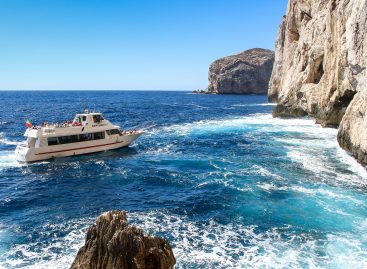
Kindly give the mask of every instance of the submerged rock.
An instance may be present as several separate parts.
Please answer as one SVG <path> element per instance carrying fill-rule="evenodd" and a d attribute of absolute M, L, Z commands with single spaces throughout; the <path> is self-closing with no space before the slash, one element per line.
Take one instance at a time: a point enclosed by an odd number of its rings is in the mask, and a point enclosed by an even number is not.
<path fill-rule="evenodd" d="M 279 102 L 274 112 L 274 116 L 297 116 L 307 114 L 316 118 L 317 122 L 325 126 L 339 126 L 338 140 L 341 146 L 351 152 L 360 162 L 367 163 L 367 134 L 367 117 L 366 113 L 367 95 L 367 74 L 366 70 L 367 58 L 367 0 L 289 0 L 287 11 L 281 22 L 276 43 L 275 62 L 268 92 L 269 100 Z"/>
<path fill-rule="evenodd" d="M 266 94 L 267 92 L 270 78 L 274 61 L 274 52 L 270 50 L 260 49 L 251 49 L 237 54 L 219 59 L 215 61 L 210 65 L 209 72 L 209 84 L 205 93 L 230 94 Z"/>
<path fill-rule="evenodd" d="M 97 268 L 110 269 L 116 268 L 123 269 L 172 269 L 175 263 L 175 258 L 169 243 L 164 238 L 146 236 L 141 229 L 134 227 L 128 226 L 126 212 L 120 211 L 109 211 L 99 216 L 94 225 L 90 227 L 87 233 L 85 244 L 79 251 L 70 269 L 99 269 Z"/>

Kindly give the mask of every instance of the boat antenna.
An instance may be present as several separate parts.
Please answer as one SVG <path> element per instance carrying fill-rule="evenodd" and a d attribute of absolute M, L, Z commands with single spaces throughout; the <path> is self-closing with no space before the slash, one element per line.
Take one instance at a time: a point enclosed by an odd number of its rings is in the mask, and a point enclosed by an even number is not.
<path fill-rule="evenodd" d="M 80 100 L 82 99 L 79 98 L 80 105 L 81 105 L 83 113 L 86 109 L 86 106 L 84 102 Z"/>

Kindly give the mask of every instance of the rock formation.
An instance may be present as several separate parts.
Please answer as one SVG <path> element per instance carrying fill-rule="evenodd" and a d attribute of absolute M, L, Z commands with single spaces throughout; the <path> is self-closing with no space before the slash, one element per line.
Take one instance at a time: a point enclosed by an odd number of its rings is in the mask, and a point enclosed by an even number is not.
<path fill-rule="evenodd" d="M 109 211 L 99 216 L 96 221 L 96 224 L 90 227 L 87 233 L 85 244 L 79 251 L 70 269 L 112 269 L 116 268 L 123 269 L 172 269 L 175 263 L 175 258 L 169 243 L 164 239 L 156 237 L 145 236 L 142 230 L 135 227 L 129 227 L 127 223 L 126 213 L 122 211 Z"/>
<path fill-rule="evenodd" d="M 339 126 L 338 140 L 341 146 L 348 150 L 362 162 L 367 164 L 367 116 L 366 112 L 367 78 L 366 68 L 367 58 L 367 0 L 289 0 L 287 11 L 281 22 L 276 45 L 275 62 L 268 92 L 269 100 L 279 102 L 273 114 L 277 116 L 298 116 L 307 114 L 315 117 L 317 122 L 325 126 Z"/>
<path fill-rule="evenodd" d="M 196 89 L 198 90 L 194 90 L 193 93 L 198 94 L 205 94 L 209 93 L 205 90 L 201 89 Z"/>
<path fill-rule="evenodd" d="M 222 58 L 215 61 L 210 65 L 209 72 L 209 85 L 205 93 L 228 94 L 246 94 L 250 93 L 259 94 L 266 94 L 267 92 L 270 78 L 274 61 L 274 52 L 269 50 L 261 49 L 251 49 L 238 54 Z"/>

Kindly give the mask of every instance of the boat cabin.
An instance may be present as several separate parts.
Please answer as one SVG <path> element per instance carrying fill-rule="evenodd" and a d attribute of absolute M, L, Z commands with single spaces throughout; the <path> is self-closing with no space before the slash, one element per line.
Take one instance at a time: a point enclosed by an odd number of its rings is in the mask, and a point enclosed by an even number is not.
<path fill-rule="evenodd" d="M 84 126 L 88 124 L 92 124 L 94 125 L 103 123 L 105 120 L 102 115 L 101 113 L 94 113 L 96 112 L 90 113 L 87 112 L 82 114 L 77 114 L 72 122 L 72 125 L 75 126 Z"/>

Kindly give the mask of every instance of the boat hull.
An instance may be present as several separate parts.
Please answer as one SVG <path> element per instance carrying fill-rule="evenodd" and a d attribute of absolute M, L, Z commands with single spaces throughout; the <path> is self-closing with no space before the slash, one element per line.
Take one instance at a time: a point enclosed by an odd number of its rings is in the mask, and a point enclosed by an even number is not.
<path fill-rule="evenodd" d="M 78 155 L 88 154 L 96 152 L 111 150 L 129 146 L 132 142 L 136 140 L 142 133 L 133 133 L 135 134 L 124 135 L 105 139 L 83 142 L 51 146 L 44 147 L 38 148 L 29 148 L 24 145 L 19 145 L 16 149 L 16 159 L 20 162 L 33 162 L 51 159 L 71 156 Z"/>

